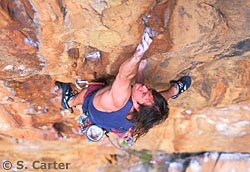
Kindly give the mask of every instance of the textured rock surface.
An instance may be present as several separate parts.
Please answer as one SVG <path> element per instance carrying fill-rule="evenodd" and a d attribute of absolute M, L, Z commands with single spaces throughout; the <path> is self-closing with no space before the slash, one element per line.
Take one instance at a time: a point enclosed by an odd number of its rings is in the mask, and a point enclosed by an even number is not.
<path fill-rule="evenodd" d="M 102 166 L 101 171 L 117 171 L 117 169 L 124 169 L 124 171 L 145 171 L 156 172 L 160 171 L 173 172 L 200 172 L 200 171 L 204 172 L 217 171 L 215 172 L 234 171 L 249 171 L 249 167 L 250 159 L 249 154 L 235 153 L 214 153 L 216 152 L 207 153 L 191 154 L 191 156 L 188 154 L 170 154 L 172 155 L 166 154 L 160 154 L 160 152 L 154 152 L 158 160 L 161 159 L 161 163 L 151 164 L 151 166 L 144 162 L 140 161 L 136 163 L 132 163 L 128 165 L 122 161 L 120 162 L 118 157 L 118 161 L 113 164 L 106 165 Z M 168 160 L 167 163 L 163 163 L 165 159 Z M 182 159 L 179 159 L 180 156 L 182 156 Z"/>
<path fill-rule="evenodd" d="M 163 124 L 153 129 L 134 145 L 136 149 L 146 148 L 155 150 L 160 149 L 170 152 L 227 151 L 236 152 L 250 152 L 250 32 L 250 2 L 246 0 L 237 1 L 195 0 L 190 1 L 172 0 L 115 0 L 92 0 L 84 1 L 74 0 L 70 1 L 62 0 L 17 0 L 13 1 L 4 0 L 0 2 L 0 117 L 1 148 L 1 154 L 13 160 L 17 157 L 27 157 L 18 153 L 20 149 L 28 150 L 29 144 L 34 151 L 38 151 L 40 158 L 53 157 L 63 161 L 72 161 L 76 169 L 83 168 L 96 169 L 99 164 L 106 162 L 105 156 L 116 151 L 106 139 L 96 144 L 92 143 L 87 143 L 86 139 L 79 135 L 77 120 L 80 114 L 80 108 L 75 110 L 74 114 L 62 110 L 60 106 L 60 90 L 55 81 L 74 83 L 75 79 L 80 78 L 88 80 L 108 75 L 115 75 L 119 69 L 119 65 L 134 52 L 136 46 L 139 42 L 146 26 L 152 30 L 154 35 L 153 44 L 145 56 L 148 60 L 148 65 L 145 72 L 148 84 L 160 91 L 169 87 L 169 81 L 178 78 L 183 75 L 188 74 L 193 78 L 193 84 L 189 91 L 174 101 L 170 100 L 171 113 L 169 119 Z M 87 55 L 97 51 L 101 51 L 101 58 L 93 59 Z M 65 153 L 69 155 L 62 159 L 53 156 Z M 11 145 L 10 153 L 6 152 L 5 145 Z M 92 163 L 83 162 L 86 158 Z M 60 128 L 60 134 L 54 128 Z"/>

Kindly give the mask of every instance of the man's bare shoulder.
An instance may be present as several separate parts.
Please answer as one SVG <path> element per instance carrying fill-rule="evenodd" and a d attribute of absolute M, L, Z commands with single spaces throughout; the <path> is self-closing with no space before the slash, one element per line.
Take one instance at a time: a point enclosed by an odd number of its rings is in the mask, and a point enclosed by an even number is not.
<path fill-rule="evenodd" d="M 108 112 L 112 112 L 118 110 L 124 106 L 126 104 L 118 106 L 117 106 L 114 101 L 111 91 L 111 86 L 108 86 L 104 88 L 98 92 L 95 96 L 93 100 L 93 103 L 96 109 L 101 111 Z"/>
<path fill-rule="evenodd" d="M 111 94 L 111 86 L 108 86 L 99 91 L 98 92 L 95 96 L 93 100 L 93 103 L 96 109 L 102 111 L 106 112 L 110 112 L 113 111 L 114 107 Z"/>

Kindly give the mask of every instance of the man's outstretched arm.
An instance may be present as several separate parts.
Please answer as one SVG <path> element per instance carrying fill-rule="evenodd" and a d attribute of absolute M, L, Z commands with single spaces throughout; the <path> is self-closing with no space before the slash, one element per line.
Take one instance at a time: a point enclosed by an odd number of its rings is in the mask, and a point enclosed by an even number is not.
<path fill-rule="evenodd" d="M 121 65 L 119 70 L 119 74 L 124 76 L 130 79 L 130 81 L 134 78 L 137 73 L 139 65 L 145 52 L 147 51 L 152 41 L 152 40 L 146 32 L 145 36 L 144 36 L 141 44 L 139 44 L 134 55 L 128 59 Z"/>
<path fill-rule="evenodd" d="M 117 106 L 121 106 L 125 104 L 131 94 L 131 81 L 136 75 L 138 71 L 138 68 L 144 54 L 148 49 L 152 41 L 148 34 L 145 34 L 141 44 L 139 44 L 134 55 L 128 59 L 120 66 L 118 75 L 116 77 L 111 89 L 111 94 L 114 101 L 114 104 L 117 104 Z"/>

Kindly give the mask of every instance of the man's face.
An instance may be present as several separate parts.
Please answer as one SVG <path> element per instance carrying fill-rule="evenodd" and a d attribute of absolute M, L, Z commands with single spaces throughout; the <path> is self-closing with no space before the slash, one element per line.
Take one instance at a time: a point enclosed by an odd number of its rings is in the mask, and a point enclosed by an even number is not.
<path fill-rule="evenodd" d="M 150 106 L 153 105 L 154 102 L 152 93 L 152 89 L 149 87 L 148 86 L 136 83 L 133 87 L 132 90 L 132 96 L 137 103 L 142 104 L 146 106 Z"/>

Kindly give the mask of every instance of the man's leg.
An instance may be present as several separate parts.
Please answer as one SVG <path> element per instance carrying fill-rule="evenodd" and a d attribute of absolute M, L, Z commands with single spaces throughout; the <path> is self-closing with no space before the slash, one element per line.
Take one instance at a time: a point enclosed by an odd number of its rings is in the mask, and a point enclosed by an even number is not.
<path fill-rule="evenodd" d="M 87 90 L 87 88 L 83 89 L 75 96 L 75 97 L 71 99 L 68 103 L 69 106 L 72 107 L 79 105 L 82 105 L 84 101 L 83 99 L 85 94 Z"/>
<path fill-rule="evenodd" d="M 171 81 L 170 82 L 172 86 L 168 90 L 160 92 L 160 93 L 167 101 L 170 98 L 175 99 L 181 94 L 187 90 L 191 85 L 191 83 L 192 81 L 190 76 L 185 76 L 176 81 L 173 80 Z"/>
<path fill-rule="evenodd" d="M 178 94 L 178 90 L 176 85 L 172 85 L 168 90 L 162 91 L 160 93 L 165 99 L 167 102 L 169 99 L 170 98 L 173 96 L 174 96 Z"/>
<path fill-rule="evenodd" d="M 71 113 L 73 113 L 73 111 L 72 107 L 83 104 L 83 99 L 84 95 L 87 90 L 88 89 L 85 89 L 81 90 L 81 92 L 77 94 L 72 90 L 71 85 L 70 83 L 61 83 L 62 92 L 62 96 L 61 105 L 64 109 L 71 109 Z"/>

